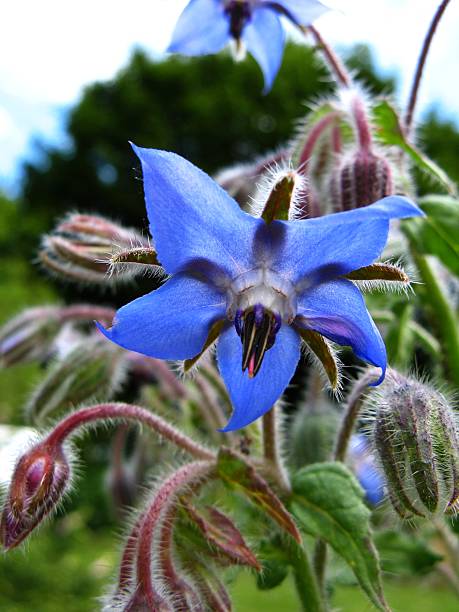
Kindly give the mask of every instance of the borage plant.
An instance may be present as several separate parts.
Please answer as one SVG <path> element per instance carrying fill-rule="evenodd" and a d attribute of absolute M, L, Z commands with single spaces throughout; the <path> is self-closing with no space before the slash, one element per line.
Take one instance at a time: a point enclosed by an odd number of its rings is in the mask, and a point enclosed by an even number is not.
<path fill-rule="evenodd" d="M 459 444 L 454 411 L 447 393 L 431 382 L 433 372 L 443 387 L 459 383 L 459 334 L 453 296 L 459 265 L 453 227 L 459 228 L 459 207 L 454 186 L 443 171 L 413 144 L 412 119 L 422 72 L 433 33 L 447 3 L 443 1 L 426 36 L 405 117 L 401 118 L 389 99 L 375 99 L 363 91 L 309 21 L 326 9 L 318 2 L 289 2 L 192 0 L 179 20 L 171 49 L 193 55 L 218 51 L 232 38 L 239 49 L 244 42 L 262 66 L 268 88 L 279 67 L 284 40 L 279 18 L 287 18 L 303 32 L 312 32 L 337 82 L 336 93 L 312 108 L 288 146 L 272 160 L 222 173 L 221 185 L 177 154 L 133 146 L 141 164 L 151 238 L 93 214 L 69 214 L 43 241 L 40 259 L 47 270 L 69 281 L 113 287 L 149 272 L 154 290 L 118 310 L 91 304 L 39 307 L 23 312 L 0 330 L 0 351 L 3 368 L 33 360 L 49 363 L 45 378 L 29 399 L 25 413 L 32 425 L 49 428 L 18 459 L 5 497 L 0 526 L 0 539 L 6 551 L 19 545 L 54 510 L 71 487 L 75 461 L 74 438 L 92 425 L 112 423 L 116 426 L 118 473 L 114 487 L 124 503 L 128 498 L 119 451 L 127 442 L 130 424 L 144 425 L 134 442 L 145 453 L 155 452 L 157 477 L 154 486 L 130 523 L 116 584 L 102 602 L 105 610 L 231 610 L 226 583 L 235 566 L 251 568 L 261 589 L 275 588 L 291 573 L 303 611 L 327 611 L 333 578 L 343 561 L 377 610 L 390 610 L 383 593 L 380 558 L 390 557 L 391 547 L 403 551 L 405 566 L 428 550 L 432 538 L 443 543 L 438 554 L 431 553 L 426 571 L 437 570 L 457 589 L 459 574 L 457 546 L 448 520 L 459 508 Z M 309 358 L 308 376 L 286 418 L 282 397 L 304 355 Z M 417 199 L 412 167 L 428 172 L 441 191 Z M 343 356 L 347 366 L 360 359 L 369 366 L 346 377 L 335 347 L 351 347 Z M 424 378 L 405 372 L 414 362 L 415 349 Z M 136 405 L 125 402 L 126 381 L 139 400 Z M 407 263 L 417 281 L 413 290 L 400 262 Z M 252 198 L 239 204 L 230 195 L 242 190 Z M 145 445 L 146 429 L 156 436 Z M 323 373 L 332 392 L 323 391 Z"/>

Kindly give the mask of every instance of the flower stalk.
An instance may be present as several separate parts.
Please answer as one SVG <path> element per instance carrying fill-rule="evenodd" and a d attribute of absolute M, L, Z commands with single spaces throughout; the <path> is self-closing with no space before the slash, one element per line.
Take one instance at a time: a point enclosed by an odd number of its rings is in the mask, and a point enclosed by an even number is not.
<path fill-rule="evenodd" d="M 59 445 L 78 429 L 92 423 L 112 419 L 132 421 L 145 425 L 176 446 L 198 459 L 211 461 L 215 458 L 215 454 L 200 444 L 194 441 L 160 417 L 151 413 L 147 410 L 138 406 L 120 403 L 105 403 L 82 409 L 70 414 L 61 421 L 48 436 L 47 441 L 49 445 Z"/>
<path fill-rule="evenodd" d="M 282 492 L 287 496 L 291 491 L 291 489 L 287 472 L 282 464 L 280 453 L 276 412 L 276 406 L 272 406 L 274 407 L 264 415 L 262 423 L 263 437 L 263 453 L 266 466 Z"/>
<path fill-rule="evenodd" d="M 418 59 L 417 65 L 411 88 L 404 122 L 406 132 L 409 133 L 412 126 L 413 118 L 418 96 L 419 89 L 431 44 L 439 23 L 450 1 L 451 0 L 443 0 L 437 9 L 430 25 L 423 43 L 420 55 Z"/>

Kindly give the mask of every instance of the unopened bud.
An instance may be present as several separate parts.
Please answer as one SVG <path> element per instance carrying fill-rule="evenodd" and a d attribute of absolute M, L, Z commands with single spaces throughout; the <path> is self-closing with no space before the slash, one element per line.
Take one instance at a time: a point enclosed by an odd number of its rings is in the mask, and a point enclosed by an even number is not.
<path fill-rule="evenodd" d="M 39 307 L 26 310 L 3 326 L 0 330 L 0 367 L 8 367 L 20 363 L 26 363 L 34 360 L 47 358 L 51 350 L 51 345 L 60 328 L 60 310 L 56 307 Z"/>
<path fill-rule="evenodd" d="M 43 264 L 50 272 L 71 281 L 105 284 L 112 283 L 116 280 L 125 280 L 144 270 L 138 264 L 159 266 L 155 252 L 145 239 L 134 229 L 128 229 L 101 217 L 90 215 L 71 214 L 55 228 L 54 232 L 44 237 L 40 257 Z"/>
<path fill-rule="evenodd" d="M 126 374 L 125 357 L 126 353 L 118 347 L 97 338 L 86 338 L 84 342 L 80 343 L 52 366 L 44 379 L 32 395 L 26 407 L 26 412 L 31 422 L 40 423 L 49 415 L 63 409 L 96 399 L 110 399 L 123 383 Z"/>
<path fill-rule="evenodd" d="M 330 401 L 323 396 L 312 402 L 308 402 L 301 406 L 296 415 L 292 426 L 290 450 L 290 458 L 292 465 L 296 469 L 309 464 L 330 460 L 340 420 L 338 413 Z"/>
<path fill-rule="evenodd" d="M 395 509 L 403 518 L 415 515 L 425 517 L 444 512 L 453 513 L 457 512 L 459 503 L 459 441 L 453 411 L 444 396 L 429 385 L 391 370 L 388 374 L 378 393 L 374 393 L 375 418 L 373 430 L 373 437 L 376 449 L 386 480 L 390 499 Z"/>
<path fill-rule="evenodd" d="M 0 540 L 4 548 L 8 550 L 17 546 L 28 536 L 57 505 L 70 483 L 71 471 L 70 464 L 62 447 L 49 447 L 45 442 L 41 442 L 23 455 L 19 460 L 14 471 L 7 497 L 3 509 L 0 521 Z"/>
<path fill-rule="evenodd" d="M 260 186 L 260 194 L 258 198 L 261 204 L 261 218 L 268 224 L 275 220 L 287 220 L 297 217 L 302 202 L 305 194 L 305 186 L 306 182 L 305 178 L 296 171 L 290 168 L 281 169 L 275 168 L 266 173 L 264 182 Z"/>
<path fill-rule="evenodd" d="M 387 159 L 381 155 L 375 153 L 370 149 L 358 149 L 342 158 L 340 162 L 332 173 L 331 180 L 331 195 L 335 210 L 349 210 L 365 206 L 393 193 L 392 169 Z"/>

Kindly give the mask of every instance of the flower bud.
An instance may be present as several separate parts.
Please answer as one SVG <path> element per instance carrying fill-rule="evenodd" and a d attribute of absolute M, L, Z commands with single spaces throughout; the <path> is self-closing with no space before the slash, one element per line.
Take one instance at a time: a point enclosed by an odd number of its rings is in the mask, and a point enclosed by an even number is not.
<path fill-rule="evenodd" d="M 390 370 L 379 392 L 375 392 L 375 419 L 372 433 L 376 449 L 386 479 L 390 499 L 397 513 L 404 518 L 416 515 L 425 517 L 444 512 L 451 513 L 457 512 L 459 504 L 459 441 L 453 411 L 444 396 L 429 385 Z"/>
<path fill-rule="evenodd" d="M 54 448 L 47 445 L 45 441 L 36 445 L 20 458 L 15 468 L 0 520 L 0 541 L 5 549 L 9 550 L 20 544 L 29 534 L 56 506 L 69 485 L 71 473 L 71 468 L 64 449 L 60 446 Z"/>
<path fill-rule="evenodd" d="M 144 238 L 135 230 L 127 229 L 104 218 L 92 215 L 70 214 L 64 221 L 58 224 L 53 233 L 44 237 L 39 257 L 47 270 L 61 277 L 72 281 L 105 284 L 113 284 L 115 279 L 127 279 L 144 270 L 139 264 L 158 266 L 155 252 Z M 118 262 L 120 265 L 120 274 L 115 274 Z M 115 257 L 116 261 L 111 261 Z M 128 266 L 132 262 L 133 266 Z"/>
<path fill-rule="evenodd" d="M 8 367 L 20 363 L 26 363 L 34 360 L 47 358 L 51 350 L 51 345 L 60 328 L 59 307 L 38 307 L 26 310 L 3 326 L 0 330 L 0 367 Z"/>
<path fill-rule="evenodd" d="M 52 413 L 98 398 L 103 399 L 110 399 L 123 383 L 126 375 L 126 352 L 115 345 L 109 343 L 98 337 L 86 339 L 71 350 L 60 360 L 55 362 L 32 395 L 26 407 L 26 412 L 30 421 L 37 423 L 41 422 Z"/>
<path fill-rule="evenodd" d="M 358 148 L 342 158 L 332 173 L 330 187 L 334 209 L 338 211 L 353 209 L 368 205 L 380 199 L 393 193 L 392 169 L 387 159 L 369 149 Z"/>
<path fill-rule="evenodd" d="M 340 420 L 339 415 L 332 403 L 327 400 L 326 396 L 322 395 L 313 402 L 308 402 L 301 406 L 295 417 L 292 427 L 290 450 L 292 464 L 296 470 L 305 465 L 330 460 Z"/>
<path fill-rule="evenodd" d="M 272 168 L 267 171 L 259 188 L 259 194 L 256 199 L 260 200 L 261 208 L 261 217 L 268 224 L 275 220 L 286 220 L 294 218 L 301 212 L 301 206 L 306 194 L 306 179 L 298 172 L 288 167 L 283 168 Z"/>

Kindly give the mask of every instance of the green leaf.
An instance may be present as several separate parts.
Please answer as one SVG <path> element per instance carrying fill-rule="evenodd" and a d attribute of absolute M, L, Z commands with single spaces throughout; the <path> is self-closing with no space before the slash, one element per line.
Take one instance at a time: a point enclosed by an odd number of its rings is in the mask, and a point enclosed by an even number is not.
<path fill-rule="evenodd" d="M 374 605 L 380 610 L 389 610 L 382 591 L 379 562 L 377 552 L 373 544 L 369 521 L 371 512 L 364 503 L 364 493 L 354 477 L 343 464 L 329 462 L 305 467 L 295 474 L 292 481 L 293 493 L 291 509 L 305 532 L 315 537 L 325 540 L 350 566 L 360 585 Z"/>
<path fill-rule="evenodd" d="M 446 196 L 434 195 L 426 196 L 420 200 L 419 204 L 428 217 L 419 220 L 424 222 L 418 225 L 417 247 L 424 253 L 437 256 L 449 269 L 457 275 L 459 275 L 459 200 Z"/>
<path fill-rule="evenodd" d="M 418 219 L 418 223 L 409 223 L 410 236 L 414 239 L 417 247 L 422 253 L 436 255 L 454 274 L 459 275 L 459 200 L 446 196 L 434 195 L 423 197 L 419 203 L 427 217 Z"/>
<path fill-rule="evenodd" d="M 219 476 L 229 485 L 239 490 L 256 505 L 272 518 L 279 526 L 284 531 L 294 538 L 297 542 L 301 543 L 301 536 L 295 523 L 289 512 L 280 500 L 271 489 L 264 479 L 257 473 L 252 465 L 236 452 L 223 446 L 219 451 L 217 467 Z"/>
<path fill-rule="evenodd" d="M 412 144 L 408 142 L 397 113 L 388 100 L 380 100 L 373 108 L 373 118 L 376 129 L 376 136 L 381 143 L 391 146 L 396 146 L 403 150 L 418 167 L 434 179 L 446 189 L 450 194 L 456 194 L 456 186 L 449 178 L 445 172 L 434 162 Z"/>

